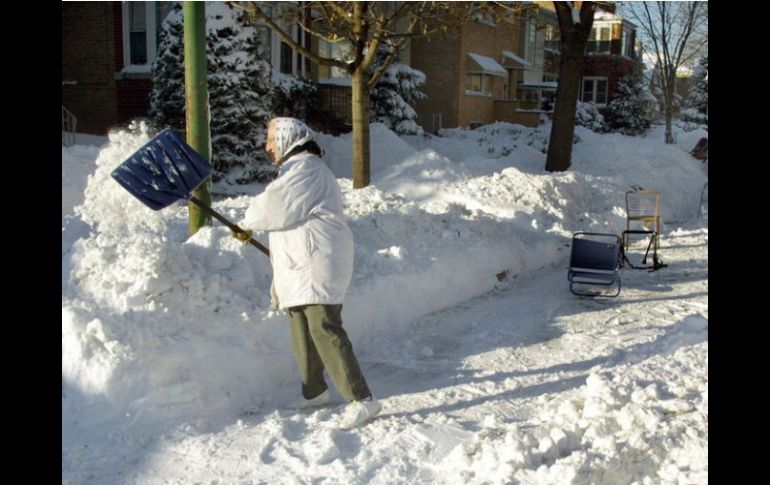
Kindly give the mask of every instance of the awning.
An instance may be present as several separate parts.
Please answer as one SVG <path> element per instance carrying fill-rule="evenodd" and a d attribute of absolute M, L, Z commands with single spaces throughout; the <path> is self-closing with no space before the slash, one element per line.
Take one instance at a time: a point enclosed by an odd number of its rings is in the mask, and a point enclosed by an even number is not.
<path fill-rule="evenodd" d="M 504 50 L 502 51 L 503 59 L 503 63 L 504 67 L 513 69 L 528 70 L 531 68 L 531 63 L 520 57 L 511 51 Z"/>
<path fill-rule="evenodd" d="M 539 89 L 545 91 L 556 91 L 558 84 L 557 82 L 549 81 L 545 81 L 541 82 L 522 82 L 517 84 L 518 89 Z"/>
<path fill-rule="evenodd" d="M 508 77 L 508 73 L 505 68 L 498 63 L 493 58 L 473 53 L 467 53 L 473 63 L 479 68 L 477 69 L 468 68 L 468 72 L 481 72 L 490 75 L 504 77 Z"/>

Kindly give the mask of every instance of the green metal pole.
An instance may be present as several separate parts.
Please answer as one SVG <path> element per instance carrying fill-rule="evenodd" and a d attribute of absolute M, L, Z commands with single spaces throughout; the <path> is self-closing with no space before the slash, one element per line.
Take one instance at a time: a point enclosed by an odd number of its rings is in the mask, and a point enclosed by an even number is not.
<path fill-rule="evenodd" d="M 206 33 L 205 26 L 205 2 L 183 1 L 184 34 L 185 88 L 186 139 L 188 144 L 207 160 L 211 160 L 208 95 L 207 84 Z M 187 204 L 189 212 L 188 235 L 193 235 L 203 226 L 211 222 L 211 216 L 197 205 L 191 202 Z M 199 201 L 209 206 L 211 205 L 210 180 L 206 179 L 192 194 Z"/>

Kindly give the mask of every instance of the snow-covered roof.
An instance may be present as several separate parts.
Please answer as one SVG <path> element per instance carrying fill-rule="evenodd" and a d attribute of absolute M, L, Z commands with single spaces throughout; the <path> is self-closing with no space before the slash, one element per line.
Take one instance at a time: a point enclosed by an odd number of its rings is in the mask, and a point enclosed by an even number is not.
<path fill-rule="evenodd" d="M 522 66 L 527 67 L 531 67 L 531 63 L 520 57 L 511 51 L 503 50 L 502 53 L 504 62 L 510 60 L 515 62 Z M 517 67 L 519 66 L 514 66 Z"/>
<path fill-rule="evenodd" d="M 506 77 L 508 76 L 507 70 L 493 59 L 493 58 L 474 53 L 468 53 L 468 55 L 478 66 L 483 73 L 491 75 Z"/>
<path fill-rule="evenodd" d="M 605 11 L 606 10 L 596 9 L 594 16 L 594 20 L 621 20 L 621 17 L 611 12 Z"/>

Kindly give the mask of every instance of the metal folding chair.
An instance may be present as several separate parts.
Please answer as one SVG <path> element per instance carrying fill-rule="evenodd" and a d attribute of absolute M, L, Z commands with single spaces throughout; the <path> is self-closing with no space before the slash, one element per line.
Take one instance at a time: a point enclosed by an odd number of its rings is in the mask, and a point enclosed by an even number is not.
<path fill-rule="evenodd" d="M 626 193 L 627 230 L 623 234 L 623 244 L 627 250 L 634 241 L 633 235 L 643 235 L 652 233 L 652 248 L 656 255 L 659 247 L 660 221 L 660 196 L 658 192 L 653 190 L 636 189 Z M 635 240 L 647 240 L 646 236 Z"/>
<path fill-rule="evenodd" d="M 621 288 L 621 282 L 619 271 L 621 260 L 621 238 L 614 234 L 579 232 L 573 235 L 568 276 L 570 283 L 570 290 L 574 295 L 591 296 L 602 296 L 615 297 L 619 295 Z M 603 289 L 610 290 L 609 294 L 598 291 Z M 614 287 L 615 293 L 611 293 Z"/>

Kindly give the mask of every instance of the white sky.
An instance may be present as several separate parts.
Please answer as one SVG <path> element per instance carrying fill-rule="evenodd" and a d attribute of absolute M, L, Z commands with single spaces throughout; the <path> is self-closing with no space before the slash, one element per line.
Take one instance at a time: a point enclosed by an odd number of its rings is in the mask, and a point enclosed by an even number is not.
<path fill-rule="evenodd" d="M 343 400 L 333 391 L 333 406 L 305 414 L 287 409 L 300 392 L 284 315 L 269 312 L 269 261 L 253 247 L 241 244 L 216 222 L 186 241 L 186 206 L 181 203 L 153 213 L 110 179 L 110 172 L 148 139 L 148 134 L 115 133 L 103 146 L 62 147 L 62 483 L 69 483 L 571 483 L 706 483 L 708 478 L 708 220 L 698 217 L 708 167 L 687 154 L 705 131 L 677 131 L 677 145 L 664 145 L 659 126 L 643 139 L 578 129 L 571 170 L 557 175 L 543 172 L 549 125 L 534 129 L 498 122 L 476 130 L 444 130 L 442 138 L 398 137 L 381 125 L 372 125 L 372 186 L 354 192 L 349 178 L 341 178 L 347 217 L 356 241 L 355 273 L 342 316 L 372 391 L 383 402 L 383 414 L 365 427 L 347 433 L 336 429 Z M 633 184 L 660 191 L 663 223 L 661 255 L 669 266 L 653 273 L 623 269 L 623 291 L 616 300 L 580 298 L 569 293 L 566 273 L 571 235 L 577 231 L 620 233 L 625 227 L 624 194 Z M 317 137 L 338 177 L 349 177 L 351 135 L 335 136 Z M 216 200 L 214 207 L 233 221 L 241 220 L 251 195 Z M 245 188 L 248 195 L 263 190 L 257 185 Z"/>

